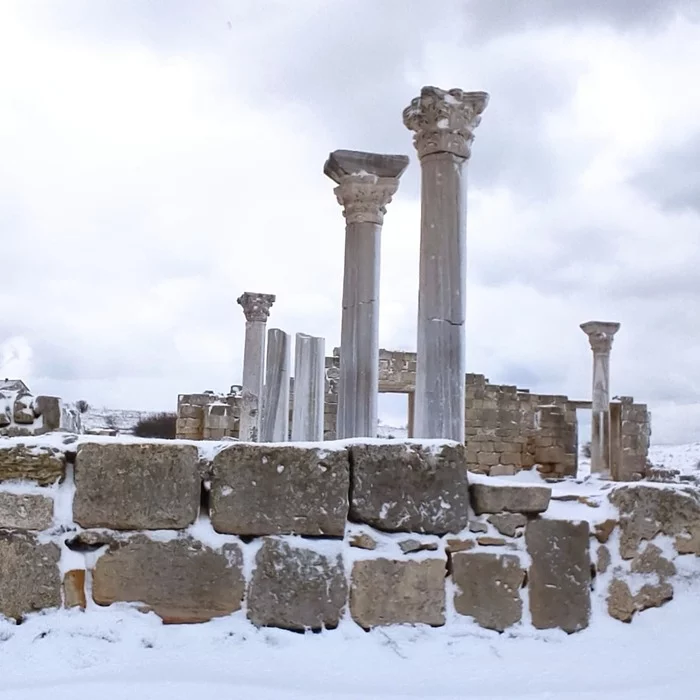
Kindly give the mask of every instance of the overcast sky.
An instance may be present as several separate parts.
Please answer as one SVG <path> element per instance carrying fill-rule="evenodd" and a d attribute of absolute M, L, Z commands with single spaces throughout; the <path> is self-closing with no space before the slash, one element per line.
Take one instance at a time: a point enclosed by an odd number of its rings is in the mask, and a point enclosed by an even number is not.
<path fill-rule="evenodd" d="M 0 375 L 24 378 L 34 391 L 116 408 L 174 409 L 177 393 L 225 389 L 241 380 L 244 316 L 235 299 L 243 290 L 276 293 L 269 326 L 325 336 L 328 351 L 339 342 L 344 220 L 322 167 L 329 152 L 340 148 L 407 154 L 412 160 L 385 218 L 382 246 L 380 346 L 415 350 L 419 230 L 419 163 L 400 114 L 423 85 L 488 91 L 492 98 L 477 133 L 469 168 L 467 367 L 495 382 L 590 399 L 592 353 L 578 324 L 591 319 L 622 322 L 612 353 L 611 390 L 651 404 L 655 442 L 700 440 L 700 34 L 698 0 L 220 0 L 0 0 L 0 201 L 2 284 L 0 291 Z M 396 403 L 381 401 L 386 420 L 405 419 Z"/>

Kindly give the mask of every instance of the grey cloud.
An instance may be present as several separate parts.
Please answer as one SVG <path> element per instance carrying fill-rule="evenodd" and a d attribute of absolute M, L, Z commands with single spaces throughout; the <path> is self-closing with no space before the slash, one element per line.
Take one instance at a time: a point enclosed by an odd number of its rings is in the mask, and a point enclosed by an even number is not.
<path fill-rule="evenodd" d="M 690 210 L 700 214 L 700 133 L 697 133 L 681 146 L 658 154 L 651 159 L 653 167 L 641 172 L 631 179 L 631 183 L 652 200 L 668 211 Z"/>
<path fill-rule="evenodd" d="M 470 27 L 470 36 L 484 39 L 499 35 L 552 25 L 595 23 L 609 25 L 620 30 L 657 27 L 659 23 L 672 19 L 678 12 L 696 20 L 700 15 L 697 0 L 587 0 L 579 2 L 568 0 L 492 0 L 471 0 L 465 7 L 465 16 Z"/>

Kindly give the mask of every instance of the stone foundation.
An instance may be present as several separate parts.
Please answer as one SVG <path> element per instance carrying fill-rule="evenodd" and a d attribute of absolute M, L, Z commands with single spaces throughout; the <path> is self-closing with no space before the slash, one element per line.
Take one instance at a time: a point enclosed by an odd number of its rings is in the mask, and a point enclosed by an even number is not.
<path fill-rule="evenodd" d="M 155 612 L 167 623 L 199 622 L 230 614 L 246 615 L 253 624 L 301 631 L 335 627 L 348 617 L 364 629 L 392 624 L 451 625 L 468 618 L 487 629 L 501 631 L 525 626 L 579 633 L 601 608 L 624 623 L 671 600 L 678 576 L 700 587 L 700 491 L 682 485 L 639 483 L 598 490 L 583 498 L 576 482 L 525 483 L 469 473 L 468 447 L 455 443 L 406 441 L 326 442 L 314 445 L 222 443 L 202 451 L 194 443 L 66 437 L 63 451 L 54 435 L 51 449 L 40 438 L 20 444 L 19 438 L 0 440 L 0 614 L 19 619 L 39 609 L 127 603 Z M 603 606 L 591 604 L 593 595 L 605 601 Z"/>

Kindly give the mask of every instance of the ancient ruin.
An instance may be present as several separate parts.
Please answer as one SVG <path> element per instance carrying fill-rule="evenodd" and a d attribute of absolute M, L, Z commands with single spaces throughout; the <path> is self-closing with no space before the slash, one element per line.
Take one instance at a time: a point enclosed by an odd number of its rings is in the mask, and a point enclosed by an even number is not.
<path fill-rule="evenodd" d="M 700 575 L 690 564 L 700 556 L 700 498 L 697 489 L 679 483 L 649 484 L 665 475 L 648 471 L 650 411 L 630 397 L 610 398 L 610 348 L 619 323 L 582 323 L 594 353 L 592 400 L 540 394 L 465 372 L 466 162 L 488 95 L 426 87 L 404 112 L 404 124 L 413 132 L 422 175 L 421 235 L 416 353 L 378 349 L 379 245 L 384 215 L 408 163 L 406 156 L 335 150 L 324 165 L 346 219 L 341 344 L 326 356 L 325 340 L 296 330 L 293 366 L 290 331 L 266 327 L 275 294 L 245 292 L 237 299 L 246 317 L 242 382 L 225 391 L 178 395 L 176 441 L 82 436 L 78 412 L 53 397 L 33 397 L 21 382 L 5 381 L 0 394 L 0 614 L 19 620 L 40 609 L 131 603 L 168 623 L 195 623 L 231 614 L 245 615 L 252 624 L 301 631 L 355 624 L 364 629 L 396 624 L 454 626 L 467 617 L 486 630 L 559 629 L 571 634 L 586 629 L 596 614 L 625 622 L 672 599 L 678 583 Z M 378 393 L 407 394 L 408 439 L 376 440 Z M 592 477 L 579 478 L 578 410 L 593 411 Z"/>

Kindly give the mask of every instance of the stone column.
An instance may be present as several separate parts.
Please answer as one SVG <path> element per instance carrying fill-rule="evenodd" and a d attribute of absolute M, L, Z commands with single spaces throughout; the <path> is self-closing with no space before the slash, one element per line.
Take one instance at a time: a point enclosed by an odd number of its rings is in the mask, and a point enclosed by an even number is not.
<path fill-rule="evenodd" d="M 258 441 L 260 432 L 261 407 L 264 381 L 265 342 L 266 324 L 270 309 L 276 298 L 275 295 L 245 292 L 236 301 L 242 306 L 246 319 L 243 367 L 241 412 L 239 436 L 242 441 Z"/>
<path fill-rule="evenodd" d="M 261 433 L 261 442 L 284 442 L 288 440 L 289 420 L 289 386 L 290 338 L 288 334 L 279 329 L 269 329 L 267 337 L 267 350 Z"/>
<path fill-rule="evenodd" d="M 325 374 L 325 342 L 323 338 L 314 337 L 297 332 L 295 347 L 295 361 L 294 394 L 292 413 L 292 441 L 323 441 L 323 434 Z"/>
<path fill-rule="evenodd" d="M 397 190 L 400 177 L 408 165 L 408 156 L 390 155 L 341 150 L 331 153 L 324 167 L 324 173 L 339 185 L 333 190 L 343 211 L 346 222 L 339 386 L 337 426 L 337 438 L 364 437 L 377 437 L 378 364 L 379 360 L 378 329 L 380 269 L 380 237 L 386 207 Z"/>
<path fill-rule="evenodd" d="M 587 334 L 593 354 L 592 409 L 591 440 L 591 472 L 610 474 L 610 434 L 609 411 L 610 397 L 609 393 L 610 373 L 609 368 L 610 354 L 614 336 L 620 327 L 620 323 L 591 321 L 580 325 L 581 329 Z"/>
<path fill-rule="evenodd" d="M 465 442 L 465 372 L 466 250 L 466 175 L 464 167 L 470 156 L 474 133 L 489 100 L 485 92 L 467 92 L 457 89 L 447 91 L 434 87 L 425 87 L 403 112 L 403 120 L 406 127 L 415 133 L 414 142 L 421 164 L 421 225 L 415 414 L 415 435 L 420 438 L 444 438 Z"/>

